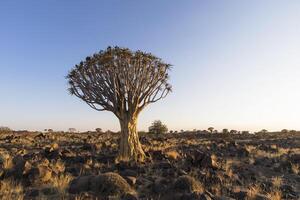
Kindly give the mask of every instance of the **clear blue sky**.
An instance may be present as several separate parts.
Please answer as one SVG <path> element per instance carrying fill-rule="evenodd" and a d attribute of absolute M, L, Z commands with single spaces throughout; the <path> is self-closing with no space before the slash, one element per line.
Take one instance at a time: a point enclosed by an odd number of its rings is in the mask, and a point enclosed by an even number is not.
<path fill-rule="evenodd" d="M 77 98 L 69 95 L 67 91 L 67 82 L 64 77 L 73 66 L 89 55 L 110 45 L 116 45 L 151 52 L 174 66 L 170 77 L 174 92 L 165 99 L 148 107 L 139 117 L 139 130 L 146 130 L 152 120 L 160 119 L 173 130 L 188 129 L 205 129 L 210 126 L 220 129 L 225 128 L 256 131 L 263 128 L 273 130 L 285 128 L 292 129 L 300 129 L 300 1 L 283 0 L 248 0 L 243 1 L 237 0 L 176 1 L 172 0 L 161 1 L 115 0 L 100 1 L 84 0 L 48 0 L 43 1 L 29 0 L 25 1 L 3 0 L 0 4 L 0 89 L 1 93 L 0 104 L 0 125 L 18 129 L 41 130 L 48 128 L 63 130 L 72 127 L 82 130 L 92 130 L 97 127 L 119 131 L 119 124 L 114 115 L 108 112 L 98 112 L 93 110 Z"/>

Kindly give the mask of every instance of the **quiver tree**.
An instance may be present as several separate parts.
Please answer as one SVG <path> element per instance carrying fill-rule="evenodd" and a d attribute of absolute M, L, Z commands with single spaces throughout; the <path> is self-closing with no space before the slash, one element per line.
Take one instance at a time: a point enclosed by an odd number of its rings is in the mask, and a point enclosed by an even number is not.
<path fill-rule="evenodd" d="M 160 59 L 149 53 L 145 53 L 140 51 L 132 51 L 126 48 L 113 47 L 108 47 L 107 49 L 88 57 L 73 68 L 69 73 L 67 77 L 69 81 L 69 90 L 71 94 L 76 96 L 83 100 L 92 108 L 99 111 L 110 111 L 114 113 L 119 120 L 121 129 L 121 133 L 118 160 L 126 161 L 130 160 L 143 161 L 145 157 L 145 154 L 140 143 L 137 131 L 137 120 L 140 113 L 146 106 L 163 98 L 171 91 L 171 85 L 168 84 L 170 64 L 165 63 Z"/>

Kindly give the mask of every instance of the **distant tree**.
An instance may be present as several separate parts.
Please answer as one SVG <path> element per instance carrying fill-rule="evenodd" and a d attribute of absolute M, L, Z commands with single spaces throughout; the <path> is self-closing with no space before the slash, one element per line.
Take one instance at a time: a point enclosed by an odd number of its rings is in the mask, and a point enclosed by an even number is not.
<path fill-rule="evenodd" d="M 52 133 L 54 132 L 53 129 L 47 129 L 47 132 Z"/>
<path fill-rule="evenodd" d="M 209 130 L 212 134 L 214 129 L 213 127 L 209 127 L 208 130 L 208 132 Z"/>
<path fill-rule="evenodd" d="M 281 132 L 283 133 L 287 133 L 290 132 L 286 129 L 282 129 Z"/>
<path fill-rule="evenodd" d="M 168 132 L 168 130 L 167 126 L 163 124 L 160 120 L 155 120 L 151 125 L 149 128 L 149 133 L 159 134 L 163 134 Z"/>
<path fill-rule="evenodd" d="M 269 132 L 265 129 L 263 129 L 259 132 L 264 133 L 266 133 Z"/>
<path fill-rule="evenodd" d="M 4 126 L 0 127 L 0 134 L 5 134 L 13 132 L 12 131 L 9 127 L 5 127 Z"/>
<path fill-rule="evenodd" d="M 101 128 L 97 128 L 94 130 L 98 133 L 102 133 L 102 129 Z"/>
<path fill-rule="evenodd" d="M 230 133 L 233 134 L 237 134 L 239 132 L 236 130 L 230 130 Z"/>
<path fill-rule="evenodd" d="M 78 131 L 74 128 L 70 128 L 69 127 L 68 132 L 73 133 L 77 132 Z"/>
<path fill-rule="evenodd" d="M 228 134 L 229 133 L 228 128 L 227 130 L 226 128 L 222 130 L 223 135 L 224 134 Z"/>
<path fill-rule="evenodd" d="M 241 134 L 249 134 L 251 132 L 247 131 L 242 131 Z"/>
<path fill-rule="evenodd" d="M 296 133 L 298 131 L 295 130 L 291 130 L 288 132 L 292 133 Z"/>
<path fill-rule="evenodd" d="M 169 133 L 171 133 L 171 134 L 175 132 L 172 130 L 170 130 Z"/>
<path fill-rule="evenodd" d="M 159 58 L 151 54 L 140 51 L 132 51 L 126 48 L 113 47 L 108 47 L 107 49 L 87 58 L 74 67 L 67 77 L 69 81 L 69 90 L 71 94 L 77 96 L 85 102 L 92 108 L 98 111 L 109 111 L 114 113 L 119 120 L 121 129 L 120 147 L 117 161 L 127 161 L 131 160 L 140 161 L 144 161 L 145 154 L 140 143 L 137 128 L 137 119 L 142 110 L 148 105 L 166 97 L 171 90 L 171 86 L 168 82 L 169 76 L 170 64 L 165 63 Z"/>

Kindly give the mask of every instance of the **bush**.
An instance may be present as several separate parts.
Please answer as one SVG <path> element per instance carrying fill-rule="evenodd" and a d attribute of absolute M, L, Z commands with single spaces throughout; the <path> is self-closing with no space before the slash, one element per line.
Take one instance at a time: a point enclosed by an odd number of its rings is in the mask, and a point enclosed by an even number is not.
<path fill-rule="evenodd" d="M 223 129 L 222 132 L 224 134 L 228 134 L 229 133 L 228 129 Z"/>
<path fill-rule="evenodd" d="M 158 134 L 163 134 L 168 132 L 168 130 L 167 126 L 163 124 L 160 120 L 156 120 L 156 122 L 155 120 L 149 128 L 149 133 Z"/>
<path fill-rule="evenodd" d="M 13 131 L 8 127 L 0 127 L 0 134 L 5 134 L 10 133 Z"/>

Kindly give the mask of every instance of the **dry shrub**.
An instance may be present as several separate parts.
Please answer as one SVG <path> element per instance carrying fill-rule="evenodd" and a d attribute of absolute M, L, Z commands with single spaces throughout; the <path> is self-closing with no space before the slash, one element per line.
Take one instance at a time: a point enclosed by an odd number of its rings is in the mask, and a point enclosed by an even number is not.
<path fill-rule="evenodd" d="M 10 179 L 5 179 L 7 180 L 0 181 L 0 199 L 5 200 L 23 200 L 24 198 L 23 189 L 22 185 Z"/>
<path fill-rule="evenodd" d="M 204 186 L 199 181 L 192 177 L 187 175 L 184 175 L 179 177 L 174 184 L 174 187 L 175 191 L 188 192 L 203 193 L 204 191 Z"/>
<path fill-rule="evenodd" d="M 281 191 L 277 189 L 278 190 L 271 191 L 271 192 L 267 194 L 267 198 L 270 200 L 281 200 L 282 199 L 282 195 Z"/>
<path fill-rule="evenodd" d="M 226 160 L 224 167 L 225 173 L 228 177 L 232 179 L 234 175 L 232 168 L 233 161 L 231 159 L 227 159 L 229 160 Z"/>
<path fill-rule="evenodd" d="M 250 186 L 247 191 L 247 199 L 252 200 L 252 199 L 256 199 L 257 195 L 260 193 L 261 189 L 259 185 L 252 185 L 254 186 Z"/>
<path fill-rule="evenodd" d="M 272 183 L 275 188 L 280 188 L 281 184 L 282 186 L 282 182 L 283 182 L 281 177 L 275 177 L 272 179 Z"/>
<path fill-rule="evenodd" d="M 59 176 L 55 176 L 51 181 L 52 187 L 56 189 L 61 196 L 64 196 L 65 195 L 68 188 L 69 184 L 73 179 L 73 177 L 72 176 L 67 174 L 68 175 L 63 174 Z"/>
<path fill-rule="evenodd" d="M 221 195 L 222 197 L 222 188 L 220 184 L 215 184 L 210 187 L 211 190 L 215 195 L 220 197 Z"/>
<path fill-rule="evenodd" d="M 8 154 L 3 154 L 3 156 L 2 154 L 0 158 L 2 165 L 3 169 L 8 170 L 12 169 L 14 165 L 13 164 L 13 158 Z"/>
<path fill-rule="evenodd" d="M 300 167 L 299 164 L 293 164 L 292 162 L 291 167 L 291 169 L 293 173 L 297 175 L 297 173 L 298 175 L 300 171 Z"/>
<path fill-rule="evenodd" d="M 51 167 L 53 171 L 54 170 L 57 174 L 59 173 L 63 173 L 65 170 L 65 166 L 64 162 L 60 161 L 62 160 L 58 160 L 54 163 L 53 163 Z"/>

